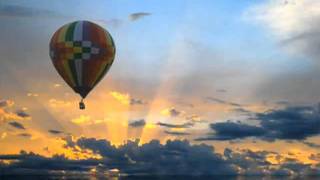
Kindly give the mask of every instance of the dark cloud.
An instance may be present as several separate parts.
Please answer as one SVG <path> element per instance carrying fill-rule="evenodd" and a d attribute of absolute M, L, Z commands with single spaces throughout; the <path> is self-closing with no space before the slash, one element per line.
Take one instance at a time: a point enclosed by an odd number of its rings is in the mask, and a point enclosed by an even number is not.
<path fill-rule="evenodd" d="M 317 161 L 320 162 L 320 153 L 316 154 L 311 154 L 309 158 L 311 160 Z"/>
<path fill-rule="evenodd" d="M 76 173 L 76 172 L 86 174 L 94 167 L 103 171 L 117 168 L 122 174 L 135 175 L 192 175 L 201 177 L 201 175 L 209 176 L 212 175 L 275 175 L 313 175 L 319 172 L 319 167 L 308 164 L 303 164 L 294 159 L 285 159 L 282 165 L 275 166 L 267 160 L 270 155 L 277 156 L 282 159 L 281 155 L 274 152 L 266 151 L 258 151 L 244 150 L 234 151 L 226 148 L 223 154 L 218 154 L 214 151 L 214 147 L 205 144 L 193 145 L 186 141 L 179 140 L 169 141 L 162 145 L 158 140 L 153 140 L 145 144 L 139 145 L 139 141 L 130 141 L 118 147 L 114 146 L 107 140 L 83 137 L 67 143 L 66 148 L 70 148 L 76 151 L 85 151 L 89 150 L 101 156 L 101 159 L 71 160 L 62 155 L 55 155 L 50 158 L 35 154 L 23 151 L 16 155 L 0 155 L 0 167 L 5 174 L 26 174 L 31 173 L 40 174 L 52 172 L 63 172 L 65 174 L 69 172 Z M 12 163 L 8 164 L 1 163 L 1 160 L 11 160 Z M 309 158 L 317 159 L 317 154 Z"/>
<path fill-rule="evenodd" d="M 22 6 L 14 5 L 2 5 L 0 8 L 0 16 L 19 17 L 32 17 L 37 16 L 42 17 L 44 16 L 49 17 L 47 16 L 54 17 L 61 16 L 61 15 L 49 10 L 39 9 L 31 7 Z"/>
<path fill-rule="evenodd" d="M 279 105 L 282 105 L 287 106 L 291 103 L 289 101 L 285 100 L 282 100 L 274 102 Z"/>
<path fill-rule="evenodd" d="M 136 120 L 129 122 L 129 126 L 132 127 L 144 127 L 146 123 L 144 119 L 139 119 L 141 120 Z"/>
<path fill-rule="evenodd" d="M 168 111 L 169 116 L 172 117 L 177 117 L 183 112 L 178 110 L 177 109 L 173 107 L 165 111 Z"/>
<path fill-rule="evenodd" d="M 250 116 L 255 113 L 253 113 L 253 112 L 244 108 L 240 107 L 236 108 L 234 108 L 233 111 L 242 114 L 240 115 Z"/>
<path fill-rule="evenodd" d="M 227 90 L 223 89 L 217 89 L 216 92 L 223 93 L 227 93 Z"/>
<path fill-rule="evenodd" d="M 227 101 L 217 98 L 211 97 L 207 97 L 204 99 L 208 102 L 213 102 L 215 103 L 228 105 L 233 106 L 240 107 L 243 105 L 236 103 Z"/>
<path fill-rule="evenodd" d="M 256 118 L 259 120 L 262 127 L 268 131 L 267 136 L 271 138 L 278 139 L 296 139 L 300 140 L 305 139 L 308 137 L 314 136 L 320 134 L 320 113 L 318 107 L 304 106 L 298 106 L 296 107 L 288 107 L 281 109 L 272 110 L 264 113 L 260 113 L 256 114 Z"/>
<path fill-rule="evenodd" d="M 174 98 L 169 100 L 178 105 L 179 105 L 190 108 L 192 108 L 195 106 L 191 103 L 186 101 L 186 99 L 182 98 Z"/>
<path fill-rule="evenodd" d="M 189 135 L 191 134 L 187 132 L 173 131 L 166 131 L 168 130 L 164 131 L 165 133 L 170 135 L 181 136 Z"/>
<path fill-rule="evenodd" d="M 143 12 L 139 12 L 137 13 L 133 13 L 129 15 L 129 19 L 132 21 L 135 21 L 140 19 L 146 16 L 150 16 L 151 14 L 152 13 Z"/>
<path fill-rule="evenodd" d="M 51 129 L 47 131 L 49 132 L 49 133 L 57 135 L 58 134 L 62 134 L 63 132 L 64 131 L 55 130 Z"/>
<path fill-rule="evenodd" d="M 21 133 L 19 134 L 18 135 L 18 136 L 27 138 L 31 138 L 33 136 L 29 133 Z"/>
<path fill-rule="evenodd" d="M 139 141 L 131 142 L 118 147 L 112 146 L 107 140 L 99 140 L 92 138 L 81 138 L 74 142 L 79 148 L 88 149 L 100 155 L 105 158 L 104 165 L 107 167 L 116 168 L 125 173 L 132 174 L 142 174 L 165 175 L 191 175 L 236 174 L 235 170 L 230 166 L 226 164 L 221 156 L 215 153 L 213 147 L 206 145 L 192 145 L 187 141 L 181 141 L 177 140 L 173 141 L 167 141 L 166 144 L 162 144 L 157 140 L 153 140 L 146 144 L 139 146 Z"/>
<path fill-rule="evenodd" d="M 222 123 L 218 123 L 210 124 L 210 128 L 215 131 L 214 135 L 209 136 L 207 137 L 199 138 L 195 139 L 199 141 L 208 140 L 231 140 L 244 138 L 253 137 L 260 137 L 266 134 L 266 130 L 265 129 L 261 127 L 244 124 L 240 123 L 230 122 L 220 122 Z"/>
<path fill-rule="evenodd" d="M 15 163 L 9 164 L 11 165 L 0 164 L 1 170 L 2 168 L 2 173 L 7 174 L 37 174 L 35 175 L 44 174 L 50 174 L 50 171 L 58 170 L 87 171 L 91 167 L 89 166 L 97 165 L 97 161 L 88 159 L 89 160 L 70 160 L 65 157 L 61 155 L 56 155 L 50 158 L 45 157 L 31 152 L 30 153 L 24 152 L 26 151 L 22 151 L 17 155 L 0 155 L 0 160 L 15 160 Z"/>
<path fill-rule="evenodd" d="M 312 148 L 320 149 L 320 144 L 318 144 L 310 142 L 303 141 L 302 143 Z"/>
<path fill-rule="evenodd" d="M 296 160 L 297 159 L 291 159 L 285 158 L 279 154 L 275 152 L 265 151 L 260 151 L 242 150 L 236 152 L 232 150 L 227 148 L 224 152 L 224 156 L 226 160 L 229 164 L 232 164 L 237 167 L 244 170 L 242 175 L 251 176 L 261 176 L 268 175 L 280 177 L 286 177 L 285 179 L 290 178 L 287 176 L 292 176 L 292 177 L 296 176 L 311 175 L 319 175 L 320 167 L 313 167 L 309 164 L 305 164 Z M 270 155 L 278 158 L 279 159 L 284 159 L 282 163 L 277 167 L 273 164 L 267 160 Z"/>
<path fill-rule="evenodd" d="M 250 137 L 254 137 L 266 140 L 273 140 L 277 139 L 290 140 L 303 140 L 309 137 L 315 136 L 320 134 L 320 113 L 318 107 L 306 106 L 298 106 L 296 107 L 288 107 L 280 109 L 276 109 L 272 110 L 262 113 L 256 113 L 255 116 L 256 119 L 259 123 L 259 125 L 250 125 L 237 122 L 237 123 L 228 121 L 228 122 L 213 123 L 209 126 L 214 132 L 214 134 L 207 137 L 201 138 L 196 139 L 199 140 L 229 140 L 246 138 Z"/>
<path fill-rule="evenodd" d="M 16 128 L 19 129 L 25 130 L 26 128 L 20 123 L 13 121 L 8 123 L 10 124 L 8 125 L 12 125 L 11 126 Z"/>
<path fill-rule="evenodd" d="M 24 111 L 23 110 L 19 110 L 17 111 L 16 112 L 16 113 L 19 117 L 26 118 L 30 117 L 30 115 Z"/>
<path fill-rule="evenodd" d="M 130 101 L 130 105 L 143 105 L 147 103 L 140 99 L 131 98 Z"/>
<path fill-rule="evenodd" d="M 172 124 L 159 122 L 156 124 L 163 127 L 172 128 L 189 128 L 195 125 L 193 124 L 195 123 L 186 122 L 188 123 L 178 124 Z"/>

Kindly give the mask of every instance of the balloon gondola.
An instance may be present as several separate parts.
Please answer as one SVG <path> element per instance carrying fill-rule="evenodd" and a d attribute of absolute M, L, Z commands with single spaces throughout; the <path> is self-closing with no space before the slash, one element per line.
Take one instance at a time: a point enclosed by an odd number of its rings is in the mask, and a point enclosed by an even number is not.
<path fill-rule="evenodd" d="M 115 47 L 114 42 L 109 32 L 97 24 L 87 21 L 77 21 L 65 25 L 58 29 L 53 35 L 50 42 L 50 56 L 53 64 L 58 73 L 73 90 L 80 95 L 82 99 L 79 104 L 79 109 L 85 109 L 85 105 L 83 101 L 92 89 L 99 83 L 110 68 L 114 60 L 115 54 Z"/>

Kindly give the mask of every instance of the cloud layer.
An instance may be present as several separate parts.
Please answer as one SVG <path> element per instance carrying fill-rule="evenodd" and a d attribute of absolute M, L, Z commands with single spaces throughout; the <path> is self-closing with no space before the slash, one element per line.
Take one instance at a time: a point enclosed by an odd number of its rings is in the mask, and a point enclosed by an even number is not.
<path fill-rule="evenodd" d="M 118 169 L 122 174 L 137 175 L 195 175 L 199 176 L 204 175 L 296 175 L 319 175 L 320 171 L 319 167 L 300 163 L 294 159 L 286 160 L 280 165 L 276 166 L 266 159 L 272 156 L 282 158 L 281 155 L 274 152 L 245 150 L 239 151 L 234 151 L 226 148 L 223 155 L 215 153 L 213 147 L 205 144 L 197 145 L 192 145 L 186 140 L 182 141 L 178 140 L 168 141 L 164 144 L 160 144 L 159 140 L 153 140 L 146 144 L 139 146 L 139 141 L 130 141 L 125 144 L 118 147 L 113 146 L 109 141 L 101 139 L 89 138 L 82 137 L 78 139 L 68 138 L 65 139 L 66 143 L 65 147 L 77 151 L 91 151 L 101 156 L 99 159 L 71 160 L 62 155 L 55 155 L 50 158 L 35 154 L 23 151 L 19 154 L 15 155 L 0 155 L 0 166 L 5 174 L 31 174 L 48 173 L 56 171 L 73 171 L 85 173 L 89 173 L 90 169 L 99 167 L 102 170 Z M 2 162 L 2 160 L 13 161 L 8 164 Z M 310 158 L 317 159 L 317 155 L 313 154 Z"/>
<path fill-rule="evenodd" d="M 289 140 L 303 140 L 309 137 L 312 137 L 320 134 L 320 114 L 318 106 L 296 106 L 294 107 L 286 107 L 282 109 L 275 109 L 262 113 L 256 113 L 255 118 L 259 124 L 257 125 L 251 125 L 238 122 L 231 122 L 231 121 L 215 123 L 210 124 L 210 128 L 215 132 L 207 137 L 198 138 L 197 140 L 230 140 L 247 138 L 252 137 L 258 138 L 266 140 L 274 140 L 278 139 Z"/>

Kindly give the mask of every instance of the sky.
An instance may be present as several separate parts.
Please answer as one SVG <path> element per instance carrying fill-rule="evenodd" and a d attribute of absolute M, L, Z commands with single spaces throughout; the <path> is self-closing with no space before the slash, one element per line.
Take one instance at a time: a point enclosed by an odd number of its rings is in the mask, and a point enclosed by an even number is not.
<path fill-rule="evenodd" d="M 129 174 L 234 175 L 291 175 L 320 174 L 320 106 L 319 102 L 320 74 L 319 47 L 320 2 L 316 0 L 201 0 L 197 1 L 185 0 L 160 1 L 152 0 L 71 0 L 67 1 L 29 0 L 1 0 L 0 5 L 0 89 L 0 167 L 11 173 L 28 173 L 40 168 L 44 172 L 72 170 L 87 172 L 101 165 L 106 169 L 116 169 L 123 173 Z M 54 68 L 49 56 L 49 43 L 53 33 L 63 25 L 78 20 L 92 21 L 108 30 L 115 42 L 116 56 L 111 69 L 85 100 L 86 110 L 78 110 L 79 96 L 62 80 Z M 44 162 L 49 165 L 41 167 Z"/>

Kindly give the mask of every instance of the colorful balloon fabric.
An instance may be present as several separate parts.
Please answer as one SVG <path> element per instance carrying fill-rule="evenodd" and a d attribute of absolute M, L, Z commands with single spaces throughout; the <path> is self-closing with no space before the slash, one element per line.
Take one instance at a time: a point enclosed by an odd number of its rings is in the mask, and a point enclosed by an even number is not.
<path fill-rule="evenodd" d="M 50 56 L 55 67 L 59 74 L 76 93 L 80 94 L 82 98 L 85 98 L 88 94 L 106 74 L 114 61 L 115 53 L 115 47 L 114 42 L 109 32 L 98 25 L 88 21 L 76 21 L 63 26 L 54 33 L 50 43 Z"/>

